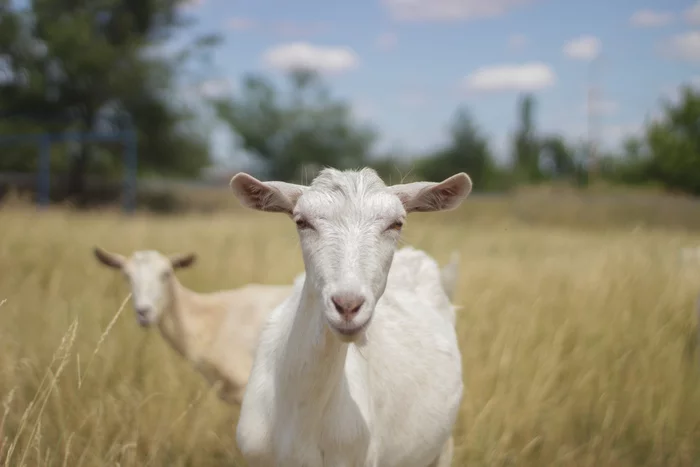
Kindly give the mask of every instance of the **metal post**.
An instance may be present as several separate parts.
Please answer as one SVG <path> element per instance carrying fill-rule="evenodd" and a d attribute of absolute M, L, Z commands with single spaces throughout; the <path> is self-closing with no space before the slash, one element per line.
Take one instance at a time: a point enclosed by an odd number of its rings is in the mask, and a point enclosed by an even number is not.
<path fill-rule="evenodd" d="M 65 132 L 58 134 L 38 134 L 7 136 L 0 135 L 0 145 L 15 144 L 24 142 L 37 143 L 39 148 L 37 187 L 38 194 L 37 199 L 38 208 L 42 209 L 49 205 L 50 193 L 50 167 L 51 145 L 54 141 L 94 141 L 120 141 L 124 142 L 125 158 L 125 169 L 123 201 L 123 211 L 128 214 L 132 214 L 135 210 L 136 204 L 137 174 L 137 134 L 129 119 L 127 129 L 118 135 L 113 134 L 103 135 L 96 133 Z"/>
<path fill-rule="evenodd" d="M 44 134 L 40 136 L 39 143 L 39 162 L 38 167 L 39 171 L 38 176 L 38 205 L 39 209 L 44 209 L 49 206 L 50 192 L 50 164 L 51 140 L 49 135 Z"/>
<path fill-rule="evenodd" d="M 123 209 L 126 214 L 133 214 L 135 209 L 136 201 L 137 165 L 137 138 L 135 130 L 131 126 L 126 130 L 125 143 L 125 169 Z"/>

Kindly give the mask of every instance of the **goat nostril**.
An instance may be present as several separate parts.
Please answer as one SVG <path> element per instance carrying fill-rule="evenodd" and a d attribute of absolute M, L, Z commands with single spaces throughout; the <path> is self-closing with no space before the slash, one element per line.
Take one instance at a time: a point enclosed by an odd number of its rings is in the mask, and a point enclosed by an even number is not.
<path fill-rule="evenodd" d="M 361 307 L 364 303 L 364 299 L 359 299 L 355 301 L 354 301 L 352 305 L 350 306 L 353 307 L 349 310 L 352 315 L 357 314 Z"/>
<path fill-rule="evenodd" d="M 358 313 L 365 301 L 365 299 L 359 295 L 351 294 L 339 294 L 330 298 L 337 312 L 347 318 L 351 318 Z"/>
<path fill-rule="evenodd" d="M 343 312 L 343 308 L 342 306 L 336 298 L 337 297 L 331 297 L 331 300 L 337 312 L 342 314 Z"/>

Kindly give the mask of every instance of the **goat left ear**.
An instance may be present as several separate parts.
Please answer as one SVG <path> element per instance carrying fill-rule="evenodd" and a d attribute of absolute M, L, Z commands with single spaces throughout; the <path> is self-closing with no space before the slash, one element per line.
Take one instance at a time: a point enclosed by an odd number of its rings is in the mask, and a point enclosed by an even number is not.
<path fill-rule="evenodd" d="M 394 185 L 389 187 L 392 192 L 399 197 L 407 213 L 414 212 L 427 212 L 447 210 L 452 210 L 459 206 L 470 193 L 472 188 L 472 182 L 470 178 L 466 173 L 462 172 L 454 175 L 439 183 L 431 182 L 418 182 Z"/>
<path fill-rule="evenodd" d="M 248 174 L 242 172 L 235 175 L 231 180 L 230 185 L 237 199 L 245 206 L 252 209 L 269 212 L 282 212 L 291 215 L 297 201 L 307 187 L 285 182 L 274 181 L 263 182 L 255 178 Z"/>
<path fill-rule="evenodd" d="M 170 257 L 170 261 L 173 269 L 185 268 L 191 266 L 195 262 L 196 258 L 196 253 L 188 253 L 190 254 L 174 255 Z"/>
<path fill-rule="evenodd" d="M 98 261 L 106 266 L 117 269 L 121 269 L 127 260 L 121 255 L 107 251 L 98 246 L 94 246 L 93 252 Z"/>

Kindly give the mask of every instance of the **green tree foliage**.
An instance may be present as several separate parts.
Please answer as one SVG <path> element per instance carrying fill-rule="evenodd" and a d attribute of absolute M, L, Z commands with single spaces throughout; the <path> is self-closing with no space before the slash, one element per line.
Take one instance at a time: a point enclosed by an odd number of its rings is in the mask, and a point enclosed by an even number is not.
<path fill-rule="evenodd" d="M 1 128 L 5 133 L 25 131 L 29 126 L 46 131 L 72 130 L 109 132 L 126 128 L 125 114 L 129 116 L 139 131 L 139 169 L 193 175 L 208 162 L 208 148 L 202 138 L 182 131 L 182 124 L 193 118 L 190 114 L 174 107 L 170 102 L 177 72 L 182 66 L 182 61 L 147 52 L 149 48 L 169 38 L 186 24 L 177 7 L 181 0 L 31 0 L 26 10 L 14 10 L 3 0 L 0 24 L 0 50 L 6 70 L 5 78 L 0 84 L 0 111 L 5 118 Z M 68 156 L 69 176 L 68 195 L 81 195 L 85 188 L 85 178 L 91 162 L 99 155 L 90 145 L 84 144 Z M 109 146 L 106 150 L 113 167 L 117 167 L 122 148 Z"/>
<path fill-rule="evenodd" d="M 573 148 L 569 146 L 564 138 L 558 135 L 553 135 L 541 139 L 539 159 L 544 166 L 548 176 L 557 179 L 569 178 L 573 176 L 577 170 L 577 166 L 575 158 L 575 152 Z"/>
<path fill-rule="evenodd" d="M 623 143 L 620 154 L 609 154 L 601 158 L 601 175 L 606 179 L 612 182 L 633 185 L 641 185 L 653 182 L 653 178 L 651 175 L 651 160 L 649 152 L 646 147 L 643 139 L 636 137 L 627 137 Z"/>
<path fill-rule="evenodd" d="M 498 183 L 499 172 L 494 162 L 487 137 L 481 131 L 465 106 L 457 110 L 454 116 L 449 130 L 450 140 L 446 146 L 429 155 L 417 163 L 416 170 L 424 180 L 440 181 L 458 172 L 464 171 L 468 173 L 472 179 L 475 190 L 488 190 Z"/>
<path fill-rule="evenodd" d="M 603 161 L 603 175 L 612 182 L 640 185 L 645 184 L 656 184 L 671 190 L 678 191 L 694 195 L 700 195 L 700 90 L 689 86 L 682 86 L 680 92 L 680 97 L 677 102 L 664 102 L 662 117 L 648 124 L 642 138 L 629 138 L 623 143 L 621 153 L 606 157 Z"/>
<path fill-rule="evenodd" d="M 650 153 L 649 168 L 649 175 L 666 187 L 695 195 L 700 195 L 700 90 L 685 85 L 681 90 L 681 96 L 678 103 L 667 102 L 664 106 L 664 115 L 660 120 L 653 123 L 647 128 L 646 141 Z"/>
<path fill-rule="evenodd" d="M 373 128 L 358 123 L 353 119 L 351 107 L 345 102 L 331 97 L 328 89 L 317 74 L 302 69 L 288 75 L 289 88 L 286 92 L 275 87 L 269 80 L 257 75 L 250 75 L 244 80 L 241 93 L 237 97 L 216 101 L 217 113 L 223 121 L 227 122 L 239 138 L 242 148 L 258 157 L 264 163 L 271 178 L 282 180 L 299 180 L 304 177 L 304 167 L 332 166 L 338 168 L 356 168 L 365 164 L 376 139 L 376 134 Z"/>
<path fill-rule="evenodd" d="M 537 138 L 534 120 L 535 106 L 535 98 L 531 95 L 527 94 L 520 98 L 518 105 L 519 111 L 519 127 L 515 135 L 513 143 L 513 147 L 514 167 L 519 176 L 527 181 L 537 181 L 541 180 L 542 176 L 540 169 L 540 144 Z"/>
<path fill-rule="evenodd" d="M 11 0 L 0 0 L 0 131 L 2 135 L 66 130 L 112 132 L 135 126 L 139 143 L 139 170 L 171 176 L 194 176 L 210 161 L 206 135 L 197 132 L 199 119 L 183 105 L 174 104 L 183 79 L 207 70 L 206 57 L 219 41 L 218 35 L 202 35 L 172 56 L 157 50 L 190 24 L 179 6 L 187 0 L 29 0 L 24 8 L 13 7 Z M 470 174 L 476 190 L 505 189 L 515 180 L 525 183 L 537 183 L 553 179 L 586 184 L 585 149 L 558 135 L 538 135 L 536 125 L 536 100 L 530 93 L 520 97 L 517 107 L 518 128 L 512 140 L 512 171 L 497 166 L 488 139 L 466 107 L 457 108 L 449 128 L 449 142 L 415 161 L 396 151 L 378 159 L 371 156 L 378 135 L 373 127 L 357 122 L 348 103 L 335 97 L 317 73 L 297 69 L 281 85 L 261 75 L 247 75 L 235 97 L 211 99 L 216 116 L 231 126 L 242 148 L 263 163 L 270 178 L 293 181 L 307 181 L 319 167 L 355 168 L 369 164 L 391 183 L 410 179 L 441 180 L 461 170 Z M 601 160 L 601 173 L 610 181 L 632 184 L 654 183 L 687 193 L 700 194 L 700 89 L 684 86 L 679 102 L 665 102 L 662 118 L 648 125 L 643 138 L 626 140 L 619 154 L 609 154 Z M 81 195 L 85 190 L 86 173 L 96 169 L 112 175 L 120 172 L 123 149 L 117 144 L 53 146 L 52 169 L 69 173 L 68 194 Z M 33 171 L 38 167 L 35 146 L 3 148 L 0 170 Z"/>

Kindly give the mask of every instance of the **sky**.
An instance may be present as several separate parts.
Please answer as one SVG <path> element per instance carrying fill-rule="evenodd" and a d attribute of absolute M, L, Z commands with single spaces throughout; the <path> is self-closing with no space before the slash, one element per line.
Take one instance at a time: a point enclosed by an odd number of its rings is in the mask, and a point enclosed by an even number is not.
<path fill-rule="evenodd" d="M 358 118 L 374 123 L 381 133 L 380 149 L 399 148 L 412 155 L 447 142 L 446 129 L 458 105 L 466 105 L 490 140 L 499 160 L 508 157 L 509 138 L 516 126 L 516 100 L 522 91 L 532 92 L 537 99 L 536 120 L 540 132 L 557 132 L 575 140 L 587 135 L 587 90 L 590 81 L 596 90 L 591 109 L 603 145 L 612 148 L 627 135 L 635 135 L 646 120 L 658 114 L 662 97 L 671 99 L 681 83 L 700 85 L 700 1 L 684 0 L 373 0 L 337 1 L 317 0 L 190 0 L 185 7 L 198 24 L 188 34 L 217 31 L 225 40 L 215 53 L 212 73 L 196 85 L 200 95 L 234 94 L 241 79 L 247 72 L 264 72 L 274 76 L 301 64 L 320 71 L 335 95 L 351 102 Z M 221 125 L 210 127 L 215 156 L 224 160 L 236 152 L 233 141 Z"/>

